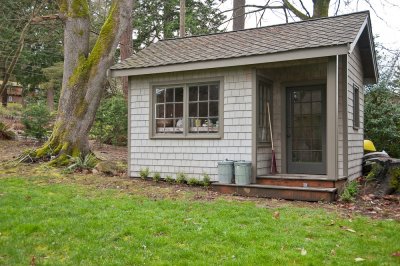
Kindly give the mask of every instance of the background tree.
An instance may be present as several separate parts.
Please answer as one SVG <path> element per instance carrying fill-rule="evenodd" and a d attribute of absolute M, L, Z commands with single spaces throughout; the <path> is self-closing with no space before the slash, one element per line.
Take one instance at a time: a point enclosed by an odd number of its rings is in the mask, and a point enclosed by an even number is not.
<path fill-rule="evenodd" d="M 63 69 L 63 62 L 58 62 L 53 65 L 49 67 L 42 69 L 43 73 L 47 80 L 46 82 L 40 84 L 40 88 L 44 89 L 46 92 L 47 104 L 48 108 L 50 111 L 54 111 L 54 108 L 55 100 L 57 104 L 59 102 L 58 101 L 62 85 Z"/>
<path fill-rule="evenodd" d="M 245 28 L 245 9 L 246 1 L 244 0 L 233 0 L 233 12 L 232 16 L 233 20 L 233 28 L 232 26 L 233 31 L 235 31 L 240 30 Z"/>
<path fill-rule="evenodd" d="M 5 0 L 2 4 L 0 19 L 0 74 L 3 81 L 0 88 L 3 106 L 7 104 L 6 91 L 6 87 L 7 83 L 10 78 L 21 83 L 24 87 L 36 85 L 45 79 L 41 70 L 42 67 L 46 67 L 50 65 L 55 61 L 60 60 L 62 56 L 60 48 L 60 38 L 57 39 L 57 29 L 61 29 L 60 24 L 54 23 L 48 23 L 46 27 L 40 27 L 36 24 L 44 20 L 42 16 L 44 12 L 51 12 L 55 7 L 54 3 L 44 0 L 28 1 L 24 0 L 18 1 Z M 54 49 L 50 53 L 49 47 L 54 47 Z"/>
<path fill-rule="evenodd" d="M 133 28 L 134 32 L 133 49 L 136 52 L 154 42 L 158 40 L 175 37 L 179 35 L 179 14 L 180 0 L 139 0 L 134 11 L 133 20 Z M 185 19 L 185 32 L 187 36 L 219 32 L 222 31 L 218 28 L 225 19 L 225 15 L 220 12 L 217 2 L 213 0 L 186 0 Z"/>

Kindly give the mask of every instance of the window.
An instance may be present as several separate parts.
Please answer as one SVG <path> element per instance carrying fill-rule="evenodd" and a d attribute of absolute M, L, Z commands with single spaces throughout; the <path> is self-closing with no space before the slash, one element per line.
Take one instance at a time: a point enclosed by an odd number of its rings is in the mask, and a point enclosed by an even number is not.
<path fill-rule="evenodd" d="M 183 87 L 174 87 L 172 88 L 157 88 L 156 91 L 155 116 L 156 124 L 156 133 L 166 133 L 183 134 Z"/>
<path fill-rule="evenodd" d="M 8 96 L 8 102 L 13 102 L 13 97 L 12 96 Z"/>
<path fill-rule="evenodd" d="M 258 94 L 258 114 L 257 123 L 258 127 L 257 134 L 257 139 L 259 143 L 271 143 L 271 137 L 269 123 L 268 104 L 271 117 L 271 124 L 272 122 L 272 83 L 262 80 L 258 80 L 258 86 L 257 84 Z"/>
<path fill-rule="evenodd" d="M 357 129 L 360 127 L 360 105 L 359 101 L 360 97 L 359 92 L 359 88 L 357 85 L 353 84 L 353 127 Z"/>
<path fill-rule="evenodd" d="M 156 137 L 197 137 L 220 137 L 220 122 L 221 118 L 220 109 L 220 99 L 221 97 L 220 82 L 208 82 L 206 83 L 200 83 L 171 86 L 155 86 L 153 89 L 153 125 L 154 127 L 152 135 Z"/>

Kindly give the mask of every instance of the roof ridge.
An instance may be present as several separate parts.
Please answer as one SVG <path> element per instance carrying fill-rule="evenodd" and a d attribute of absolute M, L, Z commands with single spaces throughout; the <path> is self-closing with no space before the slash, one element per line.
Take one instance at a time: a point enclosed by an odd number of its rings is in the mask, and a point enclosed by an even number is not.
<path fill-rule="evenodd" d="M 368 16 L 369 18 L 370 14 L 369 10 L 363 10 L 365 11 L 361 11 L 333 16 L 332 16 L 317 18 L 313 18 L 306 20 L 295 21 L 287 23 L 282 23 L 271 25 L 260 27 L 251 28 L 238 30 L 234 31 L 218 32 L 206 34 L 202 34 L 189 36 L 173 38 L 162 39 L 157 42 L 160 42 L 175 41 L 187 39 L 194 38 L 209 36 L 215 35 L 230 34 L 238 32 L 257 30 L 267 28 L 277 27 L 294 24 L 305 23 L 312 21 L 316 21 L 329 19 L 341 17 L 348 16 L 365 13 L 369 15 Z"/>

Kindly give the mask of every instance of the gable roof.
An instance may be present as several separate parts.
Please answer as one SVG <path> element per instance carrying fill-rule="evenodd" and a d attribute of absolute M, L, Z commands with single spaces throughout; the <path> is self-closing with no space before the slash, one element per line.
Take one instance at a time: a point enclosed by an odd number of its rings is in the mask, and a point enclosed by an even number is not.
<path fill-rule="evenodd" d="M 260 59 L 254 63 L 261 63 L 263 56 L 321 48 L 331 48 L 325 56 L 347 53 L 358 40 L 366 24 L 370 24 L 368 11 L 344 15 L 310 20 L 265 27 L 205 35 L 163 40 L 153 44 L 127 59 L 111 67 L 112 76 L 137 75 L 167 72 L 217 67 L 249 64 L 247 60 L 243 61 L 244 58 L 252 58 L 256 56 Z M 234 62 L 219 64 L 209 67 L 210 63 L 228 59 Z M 197 66 L 189 65 L 196 62 Z M 154 67 L 159 70 L 154 72 Z"/>

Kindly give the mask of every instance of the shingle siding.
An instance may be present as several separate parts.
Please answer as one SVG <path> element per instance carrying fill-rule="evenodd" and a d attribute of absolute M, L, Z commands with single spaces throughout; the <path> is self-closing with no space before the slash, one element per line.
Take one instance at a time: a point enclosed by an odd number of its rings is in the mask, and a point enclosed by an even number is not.
<path fill-rule="evenodd" d="M 364 117 L 364 99 L 363 72 L 361 60 L 360 52 L 358 44 L 353 51 L 348 57 L 348 76 L 347 93 L 348 99 L 347 103 L 348 117 L 347 125 L 348 131 L 348 175 L 349 179 L 353 179 L 362 175 L 361 166 L 362 162 L 363 150 Z M 360 126 L 357 130 L 353 128 L 353 107 L 354 101 L 353 88 L 353 84 L 357 85 L 360 90 L 359 94 L 360 112 Z"/>
<path fill-rule="evenodd" d="M 225 159 L 238 160 L 251 160 L 252 149 L 251 145 L 252 133 L 252 70 L 248 68 L 233 68 L 222 70 L 194 71 L 190 72 L 148 76 L 140 78 L 131 78 L 131 132 L 130 139 L 131 151 L 129 176 L 137 177 L 141 168 L 147 167 L 153 172 L 160 172 L 161 176 L 171 175 L 175 177 L 176 173 L 182 172 L 194 177 L 200 177 L 205 173 L 209 174 L 215 181 L 217 176 L 217 162 Z M 149 121 L 151 84 L 155 82 L 168 83 L 190 82 L 195 79 L 204 78 L 217 78 L 224 77 L 223 87 L 224 93 L 224 133 L 222 139 L 149 139 Z"/>

